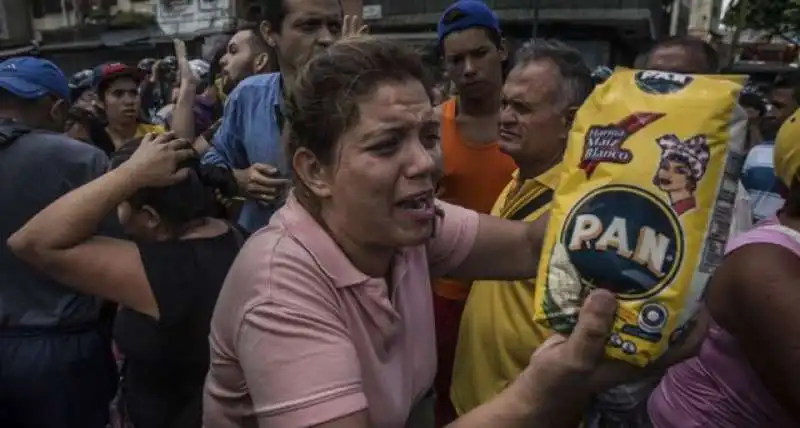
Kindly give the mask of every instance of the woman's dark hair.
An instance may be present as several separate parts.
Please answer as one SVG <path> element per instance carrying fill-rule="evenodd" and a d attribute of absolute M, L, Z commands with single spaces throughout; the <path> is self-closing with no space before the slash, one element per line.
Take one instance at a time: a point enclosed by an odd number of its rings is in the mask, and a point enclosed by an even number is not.
<path fill-rule="evenodd" d="M 369 96 L 383 83 L 403 83 L 411 81 L 420 81 L 431 100 L 433 83 L 419 54 L 413 49 L 395 42 L 366 37 L 341 40 L 315 56 L 303 67 L 299 74 L 287 103 L 287 119 L 290 125 L 287 152 L 290 157 L 300 148 L 305 148 L 312 152 L 324 163 L 331 163 L 336 143 L 344 131 L 357 123 L 359 116 L 359 103 Z"/>
<path fill-rule="evenodd" d="M 200 164 L 198 158 L 185 160 L 178 168 L 189 168 L 189 174 L 186 180 L 166 187 L 139 189 L 128 202 L 136 208 L 140 208 L 145 205 L 151 206 L 164 220 L 167 224 L 173 227 L 179 227 L 192 220 L 204 217 L 224 217 L 224 207 L 218 203 L 216 192 L 227 199 L 235 196 L 238 190 L 235 179 L 229 169 L 217 166 Z M 125 144 L 111 155 L 111 168 L 115 169 L 128 160 L 134 153 L 141 143 L 141 138 L 137 138 Z"/>

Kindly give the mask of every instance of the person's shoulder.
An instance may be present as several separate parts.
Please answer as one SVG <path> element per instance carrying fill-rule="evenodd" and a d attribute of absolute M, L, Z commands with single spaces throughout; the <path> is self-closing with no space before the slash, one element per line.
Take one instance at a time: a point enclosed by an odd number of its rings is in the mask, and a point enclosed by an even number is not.
<path fill-rule="evenodd" d="M 230 276 L 238 278 L 236 287 L 251 288 L 263 297 L 273 300 L 310 292 L 314 289 L 326 289 L 330 283 L 321 264 L 309 250 L 280 222 L 274 221 L 267 226 L 255 232 L 247 239 L 231 269 Z"/>
<path fill-rule="evenodd" d="M 438 114 L 441 121 L 451 121 L 455 120 L 455 110 L 456 98 L 449 98 L 437 106 L 436 106 L 435 110 Z"/>
<path fill-rule="evenodd" d="M 246 92 L 250 89 L 256 88 L 277 89 L 280 87 L 281 79 L 280 73 L 267 73 L 263 74 L 257 74 L 246 78 L 239 83 L 234 90 L 231 95 L 237 93 Z"/>
<path fill-rule="evenodd" d="M 6 162 L 16 163 L 18 167 L 32 171 L 36 171 L 41 181 L 53 183 L 68 183 L 69 187 L 82 184 L 87 181 L 95 178 L 106 170 L 108 165 L 108 157 L 103 151 L 96 147 L 61 134 L 44 131 L 34 131 L 16 143 L 8 152 Z"/>
<path fill-rule="evenodd" d="M 51 153 L 60 159 L 69 160 L 80 158 L 92 159 L 98 157 L 106 157 L 104 152 L 100 149 L 90 144 L 76 140 L 66 135 L 47 131 L 35 131 L 28 135 L 28 138 L 36 139 L 36 144 L 24 145 L 24 140 L 20 146 L 29 147 L 38 151 L 43 154 Z"/>
<path fill-rule="evenodd" d="M 248 269 L 257 270 L 268 270 L 272 272 L 284 270 L 301 270 L 307 272 L 317 271 L 323 272 L 310 251 L 301 244 L 286 227 L 278 222 L 274 222 L 253 233 L 247 240 L 241 251 L 243 263 L 247 265 Z"/>
<path fill-rule="evenodd" d="M 767 143 L 762 143 L 752 147 L 746 155 L 743 167 L 745 169 L 756 167 L 768 167 L 772 168 L 773 164 L 774 149 L 774 145 Z"/>
<path fill-rule="evenodd" d="M 800 245 L 795 238 L 785 233 L 776 221 L 761 222 L 756 227 L 737 236 L 728 246 L 722 264 L 717 268 L 710 284 L 710 292 L 714 297 L 727 296 L 732 293 L 736 294 L 735 290 L 749 290 L 753 292 L 767 293 L 767 286 L 783 284 L 794 284 L 800 272 L 800 264 L 797 260 L 800 256 Z"/>
<path fill-rule="evenodd" d="M 280 73 L 269 73 L 267 74 L 259 74 L 251 76 L 238 83 L 228 96 L 226 101 L 226 105 L 234 105 L 238 103 L 247 103 L 261 101 L 265 100 L 264 93 L 269 97 L 280 93 Z"/>
<path fill-rule="evenodd" d="M 774 152 L 774 144 L 770 142 L 766 142 L 760 143 L 752 147 L 748 153 L 748 157 L 758 157 L 762 156 L 767 155 L 771 157 Z"/>

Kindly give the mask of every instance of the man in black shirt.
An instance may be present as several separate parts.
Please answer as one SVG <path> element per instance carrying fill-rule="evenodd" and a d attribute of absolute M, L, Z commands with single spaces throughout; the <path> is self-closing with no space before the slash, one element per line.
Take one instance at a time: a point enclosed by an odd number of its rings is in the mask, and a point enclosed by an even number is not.
<path fill-rule="evenodd" d="M 63 135 L 64 123 L 69 107 L 69 89 L 67 80 L 60 69 L 49 61 L 30 57 L 19 57 L 0 62 L 0 426 L 19 428 L 57 427 L 62 428 L 105 428 L 108 421 L 108 406 L 116 388 L 116 373 L 110 346 L 108 326 L 103 324 L 100 315 L 101 301 L 72 291 L 41 273 L 11 254 L 6 244 L 7 239 L 33 216 L 67 192 L 92 180 L 105 172 L 109 160 L 101 150 Z"/>

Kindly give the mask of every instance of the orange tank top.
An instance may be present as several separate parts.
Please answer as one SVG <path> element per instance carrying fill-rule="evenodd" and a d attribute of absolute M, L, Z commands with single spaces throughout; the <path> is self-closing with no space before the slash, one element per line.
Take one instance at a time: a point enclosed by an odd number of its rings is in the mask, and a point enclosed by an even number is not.
<path fill-rule="evenodd" d="M 499 150 L 498 144 L 494 143 L 480 145 L 468 143 L 459 133 L 456 118 L 456 99 L 450 99 L 441 105 L 441 145 L 443 161 L 443 176 L 439 183 L 441 191 L 439 197 L 444 201 L 480 212 L 488 214 L 502 191 L 512 178 L 512 174 L 517 168 L 513 160 Z M 459 300 L 466 299 L 469 284 L 447 279 L 440 279 L 434 282 L 434 290 L 439 296 Z"/>

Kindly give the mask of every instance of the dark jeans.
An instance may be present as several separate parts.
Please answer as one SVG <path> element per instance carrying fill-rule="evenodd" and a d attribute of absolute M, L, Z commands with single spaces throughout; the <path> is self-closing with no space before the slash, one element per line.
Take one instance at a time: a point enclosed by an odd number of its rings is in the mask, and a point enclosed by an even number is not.
<path fill-rule="evenodd" d="M 118 379 L 107 332 L 102 325 L 88 328 L 56 331 L 44 328 L 0 330 L 0 425 L 17 428 L 105 428 L 109 420 L 109 405 L 115 393 Z"/>

